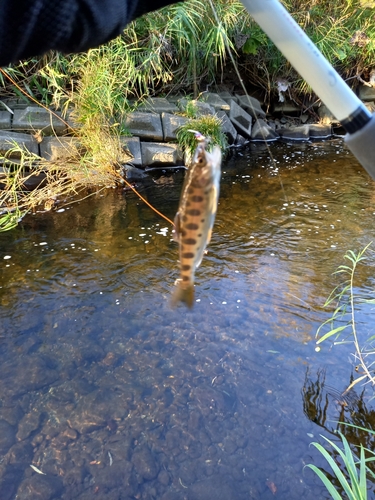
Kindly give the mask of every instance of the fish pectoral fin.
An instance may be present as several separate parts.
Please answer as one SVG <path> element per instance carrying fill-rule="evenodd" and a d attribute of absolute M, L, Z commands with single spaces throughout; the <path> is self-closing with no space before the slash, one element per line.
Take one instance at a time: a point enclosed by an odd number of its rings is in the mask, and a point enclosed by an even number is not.
<path fill-rule="evenodd" d="M 174 220 L 173 239 L 177 242 L 179 242 L 180 236 L 180 216 L 179 212 L 177 212 L 174 219 Z"/>

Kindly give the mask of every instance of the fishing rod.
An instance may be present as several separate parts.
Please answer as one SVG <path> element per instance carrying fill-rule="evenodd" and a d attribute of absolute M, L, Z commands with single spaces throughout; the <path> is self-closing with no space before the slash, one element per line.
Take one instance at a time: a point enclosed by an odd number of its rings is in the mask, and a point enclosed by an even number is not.
<path fill-rule="evenodd" d="M 353 154 L 375 181 L 375 116 L 370 113 L 362 102 L 355 94 L 326 59 L 284 7 L 278 0 L 241 0 L 244 6 L 252 17 L 319 97 L 346 130 L 345 142 Z"/>

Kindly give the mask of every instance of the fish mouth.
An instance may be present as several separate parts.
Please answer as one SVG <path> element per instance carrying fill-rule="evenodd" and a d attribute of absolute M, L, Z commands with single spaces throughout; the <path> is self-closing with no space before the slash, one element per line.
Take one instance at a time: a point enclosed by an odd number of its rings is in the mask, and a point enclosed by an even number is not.
<path fill-rule="evenodd" d="M 193 133 L 198 142 L 205 142 L 205 143 L 209 142 L 207 138 L 202 134 L 198 131 L 192 129 L 188 129 L 187 131 Z"/>

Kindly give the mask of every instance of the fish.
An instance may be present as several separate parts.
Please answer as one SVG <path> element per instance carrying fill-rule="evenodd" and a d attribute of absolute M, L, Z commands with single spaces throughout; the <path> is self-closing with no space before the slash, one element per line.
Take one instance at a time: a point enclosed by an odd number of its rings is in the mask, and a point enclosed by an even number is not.
<path fill-rule="evenodd" d="M 175 282 L 176 288 L 172 297 L 172 307 L 181 302 L 185 303 L 190 309 L 193 305 L 194 299 L 194 284 L 195 272 L 201 263 L 207 246 L 210 241 L 218 205 L 221 171 L 221 148 L 215 145 L 210 153 L 206 149 L 208 141 L 200 132 L 193 131 L 198 141 L 198 144 L 192 159 L 191 165 L 187 171 L 181 194 L 178 210 L 174 220 L 174 238 L 179 245 L 180 278 Z"/>

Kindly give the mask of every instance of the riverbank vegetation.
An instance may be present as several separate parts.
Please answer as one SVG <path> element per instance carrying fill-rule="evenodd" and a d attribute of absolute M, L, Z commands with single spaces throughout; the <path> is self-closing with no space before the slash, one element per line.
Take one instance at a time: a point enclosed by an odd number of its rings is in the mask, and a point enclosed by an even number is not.
<path fill-rule="evenodd" d="M 350 250 L 344 256 L 345 262 L 339 266 L 334 274 L 340 278 L 339 284 L 335 287 L 323 306 L 332 309 L 332 315 L 319 327 L 316 335 L 318 348 L 322 344 L 332 343 L 337 348 L 344 344 L 352 346 L 353 370 L 350 384 L 340 396 L 345 402 L 345 396 L 360 385 L 363 398 L 365 385 L 370 384 L 373 390 L 375 384 L 374 369 L 374 344 L 375 338 L 371 326 L 358 319 L 362 307 L 374 304 L 375 300 L 370 292 L 361 291 L 359 271 L 368 257 L 371 243 L 357 253 Z M 368 491 L 372 489 L 375 481 L 375 471 L 374 467 L 375 455 L 374 441 L 375 429 L 363 427 L 364 422 L 368 425 L 374 419 L 366 417 L 365 405 L 361 405 L 361 411 L 353 412 L 348 419 L 352 422 L 345 421 L 345 412 L 341 411 L 340 422 L 330 422 L 338 427 L 334 431 L 335 439 L 331 440 L 322 435 L 324 445 L 313 441 L 312 445 L 323 455 L 331 469 L 334 476 L 312 464 L 306 465 L 315 472 L 322 481 L 331 497 L 336 500 L 346 498 L 354 500 L 366 500 L 368 496 Z M 337 437 L 341 438 L 341 443 L 337 443 Z"/>
<path fill-rule="evenodd" d="M 204 90 L 216 91 L 225 89 L 242 92 L 234 63 L 248 91 L 256 89 L 262 93 L 266 103 L 277 97 L 280 81 L 287 90 L 289 98 L 300 104 L 309 89 L 254 21 L 247 14 L 239 0 L 218 0 L 213 4 L 199 0 L 188 0 L 149 14 L 131 23 L 121 36 L 103 46 L 78 55 L 47 54 L 4 69 L 0 79 L 2 97 L 18 96 L 27 101 L 25 93 L 42 104 L 69 114 L 81 125 L 75 132 L 86 154 L 63 172 L 65 190 L 70 171 L 74 172 L 71 193 L 97 185 L 95 181 L 100 179 L 100 186 L 119 184 L 118 165 L 122 150 L 118 137 L 126 132 L 122 124 L 127 113 L 149 96 L 166 96 L 178 93 L 197 98 Z M 375 21 L 370 3 L 362 0 L 285 0 L 285 6 L 340 73 L 354 85 L 361 80 L 367 82 L 371 79 L 375 52 Z M 14 188 L 14 172 L 21 168 L 14 164 L 10 170 L 11 176 L 5 184 L 12 186 L 11 197 L 18 196 L 19 189 Z M 17 198 L 13 204 L 5 204 L 8 209 L 3 227 L 9 228 L 10 212 L 21 208 Z M 76 181 L 77 168 L 81 170 L 80 183 Z M 55 188 L 53 197 L 59 196 L 59 189 Z M 40 160 L 36 168 L 44 170 Z M 27 211 L 27 207 L 19 213 L 20 217 Z M 31 164 L 29 160 L 20 163 L 24 165 Z M 28 205 L 30 210 L 35 208 L 33 203 Z"/>
<path fill-rule="evenodd" d="M 54 53 L 27 61 L 6 70 L 25 90 L 45 104 L 60 107 L 75 105 L 82 113 L 92 109 L 99 109 L 112 118 L 120 116 L 138 99 L 151 95 L 163 95 L 180 92 L 191 94 L 223 85 L 239 89 L 237 79 L 233 72 L 227 48 L 230 48 L 246 85 L 261 88 L 270 96 L 277 93 L 277 79 L 289 80 L 291 90 L 296 92 L 307 91 L 306 86 L 278 50 L 246 12 L 238 0 L 227 1 L 217 0 L 214 4 L 216 16 L 210 3 L 199 0 L 189 0 L 146 15 L 130 24 L 121 36 L 103 46 L 83 54 L 66 56 Z M 366 8 L 367 3 L 362 0 L 284 0 L 285 6 L 322 52 L 341 74 L 355 85 L 359 78 L 368 81 L 373 67 L 375 55 L 375 21 L 373 8 Z M 97 76 L 92 83 L 92 93 L 81 82 L 93 68 Z M 2 75 L 3 92 L 20 93 Z"/>

